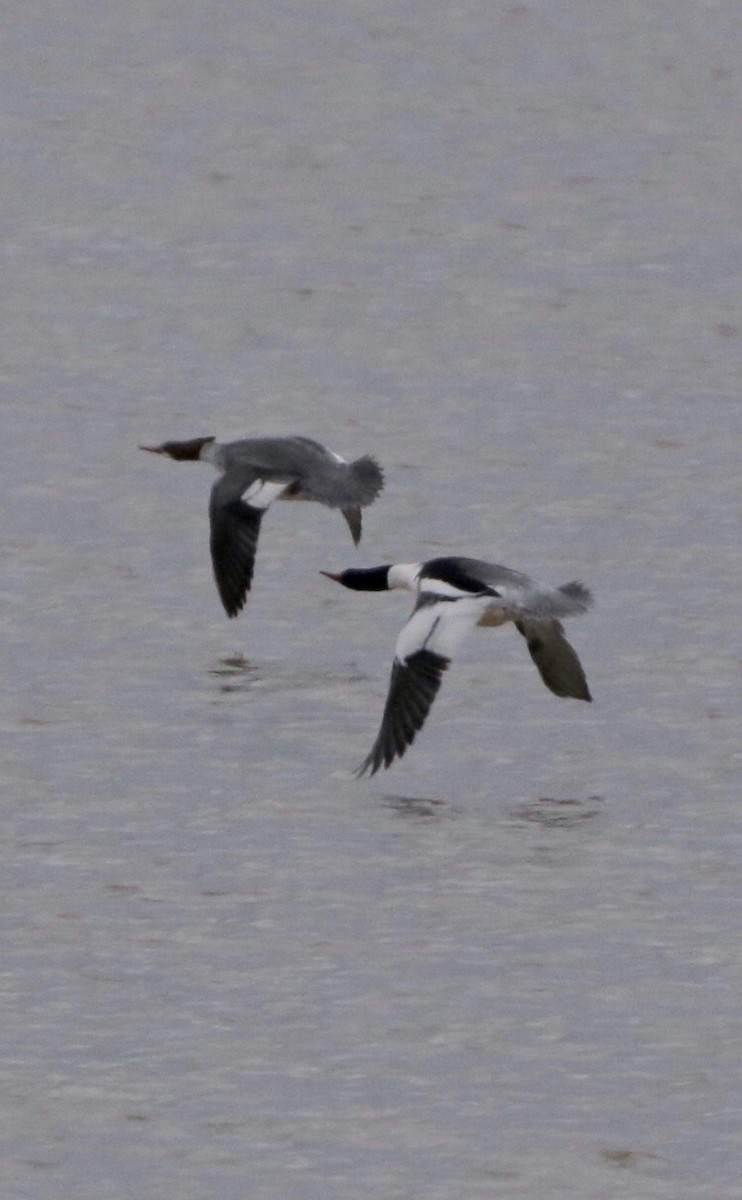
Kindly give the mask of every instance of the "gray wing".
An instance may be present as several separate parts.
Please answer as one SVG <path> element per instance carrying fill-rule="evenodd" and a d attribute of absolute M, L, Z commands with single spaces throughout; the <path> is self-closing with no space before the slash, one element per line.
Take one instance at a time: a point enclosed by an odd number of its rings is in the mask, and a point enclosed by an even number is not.
<path fill-rule="evenodd" d="M 252 581 L 260 527 L 264 509 L 252 506 L 238 498 L 222 500 L 223 491 L 218 482 L 212 490 L 210 506 L 210 520 L 211 524 L 210 545 L 214 575 L 218 591 L 228 616 L 235 617 L 244 606 Z"/>
<path fill-rule="evenodd" d="M 516 628 L 526 641 L 529 652 L 547 688 L 559 697 L 571 697 L 587 701 L 592 699 L 583 668 L 575 651 L 565 637 L 561 623 L 557 620 L 542 620 L 520 619 L 515 622 Z"/>
<path fill-rule="evenodd" d="M 387 769 L 395 759 L 403 755 L 423 725 L 440 686 L 443 672 L 448 668 L 450 659 L 427 649 L 423 649 L 411 655 L 403 662 L 395 659 L 392 669 L 389 689 L 379 733 L 370 752 L 356 772 L 358 778 L 369 771 L 372 776 L 383 766 Z"/>
<path fill-rule="evenodd" d="M 463 574 L 482 584 L 495 587 L 499 585 L 506 585 L 527 591 L 533 586 L 534 582 L 529 576 L 501 565 L 461 556 L 457 556 L 448 560 L 456 564 Z"/>
<path fill-rule="evenodd" d="M 493 587 L 503 602 L 503 606 L 517 621 L 520 617 L 543 621 L 556 620 L 583 614 L 591 607 L 593 599 L 588 588 L 577 580 L 555 587 L 540 583 L 529 576 L 497 564 L 459 557 L 445 560 L 450 570 L 451 564 L 455 564 L 461 574 L 472 582 Z"/>

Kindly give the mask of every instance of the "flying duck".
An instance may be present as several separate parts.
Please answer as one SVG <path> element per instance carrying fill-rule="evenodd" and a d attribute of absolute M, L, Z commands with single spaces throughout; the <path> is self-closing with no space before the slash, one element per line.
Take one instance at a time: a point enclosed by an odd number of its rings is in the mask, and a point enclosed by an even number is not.
<path fill-rule="evenodd" d="M 365 456 L 349 463 L 316 441 L 302 436 L 251 438 L 220 444 L 213 437 L 202 437 L 180 442 L 170 441 L 158 446 L 139 448 L 180 461 L 200 460 L 210 463 L 222 474 L 212 488 L 210 500 L 210 546 L 216 585 L 228 617 L 235 617 L 244 605 L 251 585 L 260 526 L 264 514 L 275 499 L 309 500 L 340 510 L 348 525 L 355 545 L 360 542 L 362 525 L 361 508 L 373 502 L 383 488 L 383 472 L 373 457 Z"/>
<path fill-rule="evenodd" d="M 511 621 L 522 636 L 545 685 L 557 696 L 592 700 L 580 659 L 565 637 L 560 619 L 585 613 L 593 599 L 587 587 L 575 581 L 554 588 L 538 583 L 526 575 L 498 565 L 463 557 L 441 557 L 422 563 L 389 564 L 367 569 L 349 569 L 338 573 L 320 572 L 352 590 L 377 591 L 403 588 L 416 593 L 416 604 L 397 638 L 388 694 L 377 739 L 356 774 L 375 773 L 404 754 L 423 725 L 440 686 L 442 676 L 467 632 L 477 625 L 495 627 Z"/>

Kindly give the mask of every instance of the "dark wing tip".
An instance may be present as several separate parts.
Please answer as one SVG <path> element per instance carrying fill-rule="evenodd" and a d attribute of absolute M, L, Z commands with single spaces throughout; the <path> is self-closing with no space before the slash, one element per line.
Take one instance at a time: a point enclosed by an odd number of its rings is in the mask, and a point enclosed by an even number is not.
<path fill-rule="evenodd" d="M 231 597 L 224 591 L 220 590 L 220 594 L 226 613 L 230 619 L 236 618 L 245 606 L 249 589 L 249 584 L 244 594 L 236 599 Z"/>
<path fill-rule="evenodd" d="M 360 506 L 354 506 L 341 509 L 342 514 L 346 521 L 350 530 L 354 545 L 358 545 L 361 539 L 362 529 L 362 515 Z"/>
<path fill-rule="evenodd" d="M 380 768 L 381 761 L 374 763 L 374 750 L 372 750 L 363 761 L 358 768 L 354 770 L 353 775 L 358 780 L 368 773 L 369 777 L 373 777 Z"/>
<path fill-rule="evenodd" d="M 372 777 L 381 767 L 388 768 L 396 758 L 402 757 L 423 725 L 440 686 L 443 674 L 451 660 L 424 648 L 411 655 L 403 662 L 395 660 L 392 669 L 389 689 L 381 724 L 376 740 L 370 752 L 354 773 L 357 779 L 368 772 Z"/>
<path fill-rule="evenodd" d="M 582 683 L 582 687 L 573 694 L 575 698 L 588 702 L 592 702 L 593 699 L 583 671 Z"/>

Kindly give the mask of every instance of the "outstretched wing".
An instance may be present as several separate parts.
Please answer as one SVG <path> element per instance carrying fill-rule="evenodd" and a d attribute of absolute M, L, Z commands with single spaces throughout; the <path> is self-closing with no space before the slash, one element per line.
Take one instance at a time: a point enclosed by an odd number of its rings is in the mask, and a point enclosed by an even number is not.
<path fill-rule="evenodd" d="M 389 689 L 380 729 L 371 751 L 356 772 L 358 778 L 369 771 L 372 776 L 382 767 L 389 767 L 395 758 L 403 755 L 423 725 L 440 686 L 443 672 L 448 668 L 450 659 L 423 648 L 402 662 L 394 660 Z"/>
<path fill-rule="evenodd" d="M 215 581 L 224 607 L 229 617 L 235 617 L 243 607 L 251 585 L 260 526 L 264 510 L 254 508 L 240 500 L 236 500 L 216 509 L 212 505 L 211 518 L 211 552 Z"/>
<path fill-rule="evenodd" d="M 571 697 L 587 701 L 592 699 L 583 668 L 575 651 L 565 637 L 561 623 L 557 620 L 520 619 L 515 622 L 516 628 L 526 640 L 529 652 L 547 688 L 559 697 Z"/>
<path fill-rule="evenodd" d="M 270 481 L 244 476 L 238 486 L 222 478 L 213 486 L 210 503 L 210 519 L 211 525 L 210 546 L 215 579 L 221 599 L 228 616 L 235 617 L 244 606 L 252 581 L 258 540 L 262 516 L 272 502 L 286 487 L 286 481 Z M 240 499 L 240 491 L 246 492 L 246 499 Z"/>
<path fill-rule="evenodd" d="M 388 693 L 379 733 L 369 754 L 355 773 L 359 776 L 369 771 L 371 775 L 403 755 L 424 723 L 440 686 L 443 673 L 469 630 L 475 626 L 482 613 L 492 601 L 491 593 L 478 596 L 446 597 L 423 593 L 398 637 Z"/>

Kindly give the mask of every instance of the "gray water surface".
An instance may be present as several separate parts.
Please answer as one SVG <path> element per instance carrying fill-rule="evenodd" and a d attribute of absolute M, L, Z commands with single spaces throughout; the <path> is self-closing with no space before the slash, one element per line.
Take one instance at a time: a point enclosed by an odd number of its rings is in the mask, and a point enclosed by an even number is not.
<path fill-rule="evenodd" d="M 3 166 L 2 413 L 5 514 L 0 542 L 2 805 L 0 1189 L 9 1200 L 364 1200 L 736 1198 L 739 1194 L 741 1107 L 740 545 L 741 21 L 736 3 L 444 3 L 440 1 L 127 4 L 6 5 L 2 56 Z M 514 630 L 477 630 L 451 669 L 425 728 L 404 760 L 368 782 L 352 778 L 378 729 L 394 642 L 410 598 L 343 592 L 317 571 L 467 552 L 558 582 L 580 577 L 596 591 L 596 609 L 569 627 L 596 698 L 592 706 L 557 700 L 543 688 Z M 388 477 L 356 552 L 339 515 L 308 505 L 276 505 L 265 519 L 253 596 L 237 622 L 224 618 L 208 564 L 208 467 L 155 460 L 135 447 L 168 438 L 293 432 L 313 434 L 347 457 L 374 452 Z"/>

